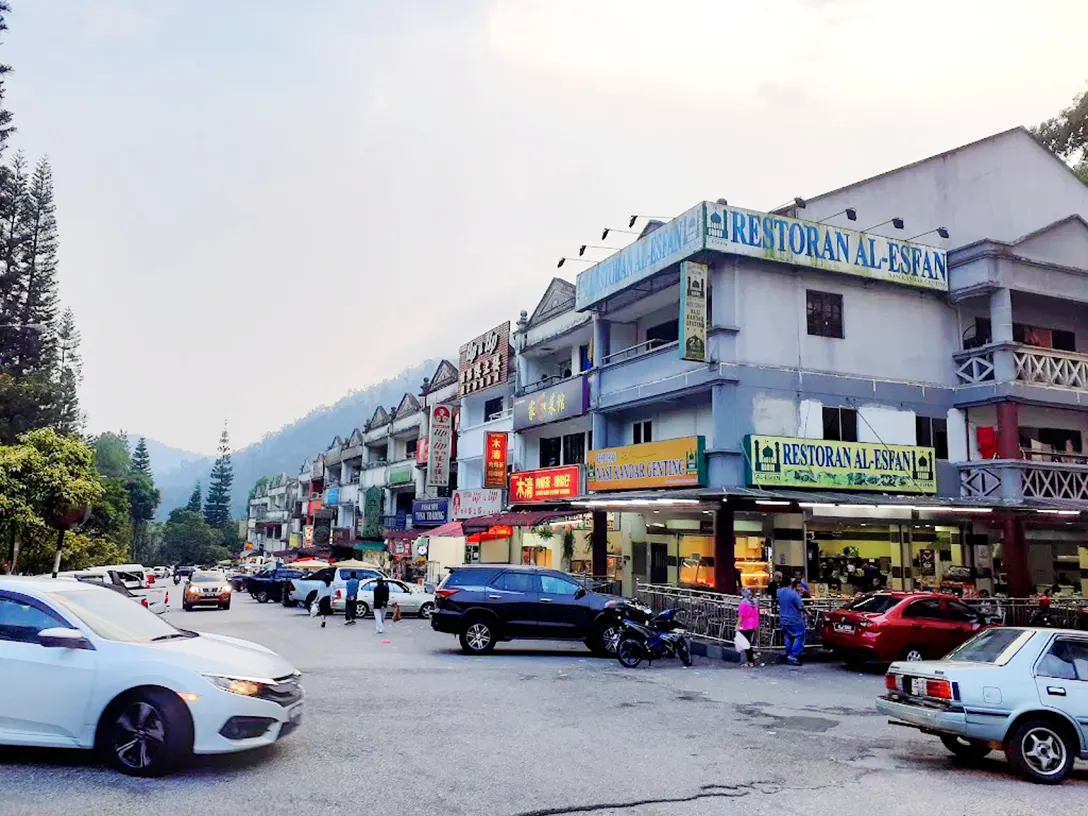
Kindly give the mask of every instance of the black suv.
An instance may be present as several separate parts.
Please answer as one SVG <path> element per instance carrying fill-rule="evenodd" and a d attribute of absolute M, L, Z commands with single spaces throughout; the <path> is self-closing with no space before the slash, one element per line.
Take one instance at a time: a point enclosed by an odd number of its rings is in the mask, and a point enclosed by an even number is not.
<path fill-rule="evenodd" d="M 451 573 L 436 591 L 436 608 L 431 617 L 431 626 L 435 631 L 458 635 L 463 651 L 472 654 L 482 654 L 490 651 L 498 640 L 507 641 L 520 638 L 583 640 L 595 653 L 604 654 L 618 624 L 618 614 L 609 604 L 614 598 L 588 591 L 564 572 L 543 568 L 511 565 L 466 565 L 451 568 Z"/>

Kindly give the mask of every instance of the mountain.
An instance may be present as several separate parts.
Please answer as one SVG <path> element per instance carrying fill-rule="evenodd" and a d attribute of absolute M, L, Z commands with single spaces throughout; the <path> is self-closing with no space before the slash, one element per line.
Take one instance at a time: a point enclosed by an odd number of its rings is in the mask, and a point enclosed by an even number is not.
<path fill-rule="evenodd" d="M 427 360 L 402 372 L 395 377 L 350 393 L 331 406 L 322 406 L 276 432 L 268 434 L 255 444 L 233 451 L 232 458 L 234 473 L 232 511 L 236 516 L 244 513 L 246 498 L 252 486 L 261 475 L 270 476 L 283 472 L 294 475 L 306 459 L 325 450 L 336 434 L 346 438 L 355 427 L 361 428 L 372 415 L 377 406 L 396 406 L 405 392 L 418 393 L 423 379 L 432 375 L 439 364 L 439 360 Z M 158 516 L 163 519 L 174 509 L 186 503 L 197 480 L 207 489 L 213 457 L 199 457 L 170 469 L 164 468 L 156 460 L 156 451 L 148 440 L 156 483 L 162 495 Z M 178 462 L 177 457 L 166 454 L 167 462 Z"/>
<path fill-rule="evenodd" d="M 213 458 L 202 454 L 175 448 L 152 439 L 144 439 L 150 456 L 153 475 L 157 482 L 165 479 L 172 473 L 180 468 L 192 465 L 208 463 L 209 468 Z M 128 434 L 129 449 L 134 450 L 140 437 L 135 434 Z"/>

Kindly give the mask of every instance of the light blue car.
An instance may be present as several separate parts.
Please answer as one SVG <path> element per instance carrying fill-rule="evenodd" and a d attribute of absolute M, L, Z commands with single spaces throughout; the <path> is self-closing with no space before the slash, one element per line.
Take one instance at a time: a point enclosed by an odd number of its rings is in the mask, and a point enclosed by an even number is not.
<path fill-rule="evenodd" d="M 1059 784 L 1071 773 L 1076 758 L 1088 759 L 1088 631 L 1029 628 L 992 628 L 984 631 L 940 660 L 892 663 L 885 678 L 887 693 L 876 701 L 877 710 L 893 718 L 891 724 L 911 727 L 940 738 L 945 747 L 961 758 L 977 761 L 994 750 L 1004 751 L 1010 764 L 1026 778 L 1039 783 Z"/>

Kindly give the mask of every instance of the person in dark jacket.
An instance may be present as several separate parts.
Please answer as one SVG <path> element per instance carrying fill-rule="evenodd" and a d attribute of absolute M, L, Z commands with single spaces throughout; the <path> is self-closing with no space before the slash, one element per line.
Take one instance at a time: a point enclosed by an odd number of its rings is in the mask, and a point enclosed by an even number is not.
<path fill-rule="evenodd" d="M 378 634 L 383 633 L 383 627 L 385 611 L 388 605 L 389 597 L 389 587 L 384 578 L 378 576 L 376 585 L 373 591 L 373 608 L 375 619 L 375 629 Z"/>

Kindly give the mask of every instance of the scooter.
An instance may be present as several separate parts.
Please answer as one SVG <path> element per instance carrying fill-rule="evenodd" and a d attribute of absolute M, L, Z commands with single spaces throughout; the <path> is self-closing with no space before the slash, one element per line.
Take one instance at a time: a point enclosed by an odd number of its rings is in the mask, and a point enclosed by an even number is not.
<path fill-rule="evenodd" d="M 645 659 L 652 665 L 653 660 L 677 657 L 685 667 L 692 666 L 690 649 L 676 611 L 671 609 L 656 614 L 647 625 L 625 618 L 621 622 L 621 630 L 616 648 L 616 658 L 626 668 L 635 668 Z"/>

